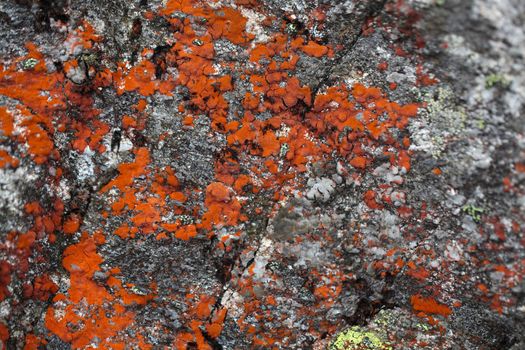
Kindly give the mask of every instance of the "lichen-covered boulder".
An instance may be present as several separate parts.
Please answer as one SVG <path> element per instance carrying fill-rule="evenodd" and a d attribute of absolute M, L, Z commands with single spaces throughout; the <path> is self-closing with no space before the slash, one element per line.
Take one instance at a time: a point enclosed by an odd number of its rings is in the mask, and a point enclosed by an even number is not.
<path fill-rule="evenodd" d="M 524 349 L 525 169 L 525 4 L 520 0 L 92 0 L 3 0 L 0 7 L 0 349 L 498 349 Z"/>

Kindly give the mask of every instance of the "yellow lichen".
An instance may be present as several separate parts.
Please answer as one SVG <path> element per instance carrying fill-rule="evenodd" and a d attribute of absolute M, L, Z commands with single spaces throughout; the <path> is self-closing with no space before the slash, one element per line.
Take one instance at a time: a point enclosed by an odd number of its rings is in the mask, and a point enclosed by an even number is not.
<path fill-rule="evenodd" d="M 355 350 L 359 349 L 382 350 L 392 349 L 392 347 L 377 334 L 371 331 L 367 331 L 360 327 L 354 326 L 339 334 L 332 343 L 330 349 L 333 350 Z"/>

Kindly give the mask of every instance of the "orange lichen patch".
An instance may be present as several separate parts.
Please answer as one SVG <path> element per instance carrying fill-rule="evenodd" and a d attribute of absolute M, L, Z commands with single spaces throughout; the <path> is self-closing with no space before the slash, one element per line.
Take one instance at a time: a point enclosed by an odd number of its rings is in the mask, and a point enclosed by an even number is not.
<path fill-rule="evenodd" d="M 367 206 L 371 209 L 381 209 L 383 206 L 376 201 L 376 193 L 372 190 L 368 190 L 364 195 L 364 200 Z"/>
<path fill-rule="evenodd" d="M 330 297 L 331 293 L 331 290 L 329 286 L 324 285 L 324 286 L 317 287 L 314 291 L 314 295 L 320 298 L 326 298 Z"/>
<path fill-rule="evenodd" d="M 113 77 L 117 85 L 119 94 L 125 91 L 137 91 L 144 96 L 151 96 L 156 90 L 166 95 L 170 95 L 174 85 L 170 80 L 162 81 L 155 79 L 155 66 L 151 61 L 144 60 L 132 67 L 129 71 L 125 71 L 125 66 L 121 64 L 120 71 Z M 124 75 L 121 87 L 119 78 Z"/>
<path fill-rule="evenodd" d="M 144 99 L 142 99 L 138 101 L 137 104 L 134 105 L 134 108 L 139 112 L 144 112 L 147 106 L 147 101 Z"/>
<path fill-rule="evenodd" d="M 356 168 L 364 169 L 366 166 L 366 158 L 364 157 L 355 157 L 350 161 L 350 165 L 351 165 Z"/>
<path fill-rule="evenodd" d="M 250 61 L 257 63 L 259 62 L 261 58 L 269 58 L 274 54 L 273 50 L 270 50 L 267 46 L 262 44 L 258 44 L 251 50 L 250 55 Z"/>
<path fill-rule="evenodd" d="M 150 161 L 149 152 L 148 148 L 139 148 L 138 150 L 134 151 L 135 155 L 135 161 L 131 163 L 124 163 L 119 165 L 118 168 L 120 174 L 114 179 L 101 189 L 101 192 L 105 192 L 115 186 L 122 191 L 124 191 L 126 187 L 130 186 L 132 184 L 135 177 L 146 174 L 146 168 Z"/>
<path fill-rule="evenodd" d="M 202 217 L 200 227 L 209 230 L 215 225 L 218 226 L 232 226 L 237 224 L 239 220 L 244 218 L 241 214 L 241 205 L 237 199 L 231 197 L 229 188 L 220 183 L 216 182 L 211 184 L 207 187 L 206 194 L 205 204 L 207 208 L 207 212 Z"/>
<path fill-rule="evenodd" d="M 0 130 L 4 136 L 8 137 L 12 136 L 14 129 L 14 119 L 12 115 L 8 112 L 7 108 L 3 107 L 0 107 Z"/>
<path fill-rule="evenodd" d="M 47 130 L 54 130 L 50 119 L 45 116 L 37 115 L 32 114 L 26 107 L 19 106 L 18 111 L 21 116 L 21 120 L 20 125 L 24 128 L 21 136 L 19 137 L 28 144 L 28 150 L 36 163 L 41 164 L 45 162 L 54 150 L 54 145 Z"/>
<path fill-rule="evenodd" d="M 243 191 L 244 187 L 249 184 L 252 183 L 251 179 L 249 176 L 242 174 L 235 180 L 234 187 L 235 191 L 238 193 L 244 192 Z"/>
<path fill-rule="evenodd" d="M 500 315 L 503 314 L 503 306 L 501 300 L 501 296 L 497 294 L 493 296 L 490 306 L 491 309 L 499 313 Z"/>
<path fill-rule="evenodd" d="M 6 343 L 9 338 L 9 331 L 7 327 L 4 323 L 0 323 L 0 344 L 2 344 L 3 348 L 6 347 Z"/>
<path fill-rule="evenodd" d="M 142 296 L 137 297 L 124 291 L 118 283 L 113 285 L 116 295 L 110 293 L 107 289 L 93 281 L 93 274 L 98 271 L 103 260 L 96 250 L 96 240 L 84 234 L 80 242 L 69 247 L 64 252 L 63 266 L 70 274 L 70 285 L 67 295 L 59 294 L 54 298 L 54 302 L 61 302 L 47 309 L 45 321 L 46 327 L 65 342 L 70 342 L 73 348 L 84 348 L 97 339 L 100 347 L 109 348 L 117 348 L 119 332 L 132 325 L 134 314 L 126 310 L 123 305 L 139 302 L 143 302 Z M 139 337 L 135 342 L 148 348 Z"/>
<path fill-rule="evenodd" d="M 195 119 L 191 116 L 188 116 L 184 117 L 182 122 L 184 126 L 193 126 L 194 120 Z"/>
<path fill-rule="evenodd" d="M 158 209 L 159 205 L 162 204 L 162 199 L 151 197 L 146 200 L 146 202 L 138 203 L 132 208 L 138 213 L 130 219 L 136 227 L 149 226 L 155 223 L 160 221 L 160 213 Z"/>
<path fill-rule="evenodd" d="M 210 314 L 213 306 L 215 302 L 215 298 L 207 296 L 208 295 L 202 295 L 197 303 L 192 311 L 199 319 L 203 319 L 207 318 Z"/>
<path fill-rule="evenodd" d="M 489 291 L 488 287 L 484 284 L 482 283 L 478 283 L 476 287 L 484 294 L 487 294 L 488 290 Z"/>
<path fill-rule="evenodd" d="M 167 184 L 173 187 L 177 188 L 179 185 L 179 181 L 175 175 L 175 174 L 173 170 L 170 166 L 166 166 L 164 170 Z"/>
<path fill-rule="evenodd" d="M 255 139 L 256 135 L 257 134 L 253 131 L 251 125 L 247 123 L 235 132 L 231 134 L 227 137 L 227 140 L 229 144 L 233 144 L 237 142 L 241 144 L 245 143 L 246 141 L 250 141 Z"/>
<path fill-rule="evenodd" d="M 525 163 L 516 163 L 515 166 L 515 170 L 520 173 L 525 173 Z"/>
<path fill-rule="evenodd" d="M 407 270 L 407 275 L 419 280 L 426 280 L 430 275 L 430 274 L 424 267 L 420 266 L 416 266 L 414 262 L 410 261 L 407 265 L 409 268 L 408 272 Z"/>
<path fill-rule="evenodd" d="M 228 104 L 220 91 L 229 89 L 227 78 L 223 77 L 211 77 L 216 73 L 213 64 L 214 51 L 212 41 L 214 37 L 209 33 L 198 37 L 193 30 L 189 19 L 183 20 L 174 18 L 168 20 L 176 30 L 174 34 L 176 41 L 166 57 L 168 65 L 176 66 L 179 73 L 177 83 L 186 86 L 190 92 L 191 97 L 188 103 L 206 113 L 212 120 L 212 127 L 219 129 L 226 123 L 226 117 Z M 182 5 L 178 3 L 173 6 L 178 7 L 182 6 L 192 14 L 207 18 L 206 27 L 217 25 L 214 30 L 219 30 L 221 19 L 212 20 L 216 13 L 221 18 L 220 11 L 213 10 L 205 5 L 203 8 Z M 222 28 L 224 34 L 230 33 L 229 29 Z"/>
<path fill-rule="evenodd" d="M 48 72 L 43 54 L 39 53 L 35 45 L 30 43 L 26 44 L 29 53 L 24 57 L 18 58 L 8 67 L 0 68 L 0 94 L 7 96 L 20 103 L 9 112 L 16 114 L 17 125 L 21 131 L 16 135 L 18 143 L 27 145 L 29 153 L 37 164 L 42 164 L 50 158 L 58 159 L 59 155 L 53 144 L 53 136 L 56 131 L 54 121 L 61 119 L 57 129 L 62 132 L 66 130 L 66 125 L 75 131 L 77 140 L 80 136 L 81 141 L 72 141 L 78 150 L 82 150 L 89 144 L 91 149 L 100 151 L 104 148 L 98 143 L 105 134 L 102 123 L 92 120 L 99 112 L 92 108 L 93 100 L 90 95 L 82 93 L 78 87 L 64 76 L 64 72 L 60 71 Z M 72 120 L 64 114 L 64 110 L 70 106 L 74 106 L 83 116 L 82 121 Z M 35 66 L 27 70 L 20 70 L 18 64 L 29 57 L 38 60 Z M 64 63 L 66 67 L 76 65 L 75 60 Z M 2 113 L 2 124 L 9 123 L 4 113 Z M 84 140 L 88 136 L 82 136 L 91 134 L 89 143 Z M 86 32 L 90 38 L 90 28 Z M 95 123 L 90 129 L 88 124 Z M 81 134 L 86 128 L 88 133 Z M 91 46 L 81 44 L 85 47 Z M 6 127 L 8 133 L 10 128 Z"/>
<path fill-rule="evenodd" d="M 107 280 L 107 285 L 111 288 L 116 291 L 115 294 L 117 294 L 119 298 L 117 299 L 121 300 L 124 305 L 131 305 L 135 304 L 140 305 L 145 305 L 149 299 L 150 300 L 155 296 L 151 295 L 140 295 L 128 292 L 123 286 L 121 280 L 114 276 L 110 276 Z M 132 285 L 128 285 L 128 287 L 133 287 Z"/>
<path fill-rule="evenodd" d="M 32 111 L 37 114 L 46 114 L 49 110 L 59 106 L 63 106 L 63 102 L 58 95 L 58 83 L 62 77 L 57 73 L 47 74 L 44 60 L 42 55 L 38 52 L 33 44 L 26 44 L 29 51 L 27 56 L 19 58 L 8 67 L 1 67 L 0 72 L 0 94 L 11 98 L 17 100 L 22 104 L 26 106 Z M 40 60 L 31 70 L 21 71 L 17 68 L 17 63 L 29 58 L 34 58 Z M 52 92 L 50 97 L 41 93 L 46 91 Z"/>
<path fill-rule="evenodd" d="M 0 261 L 0 301 L 3 301 L 6 297 L 10 295 L 8 288 L 7 288 L 11 281 L 11 265 L 6 261 Z"/>
<path fill-rule="evenodd" d="M 25 344 L 23 349 L 26 350 L 32 350 L 37 349 L 42 346 L 47 344 L 46 340 L 33 334 L 27 334 L 25 338 Z"/>
<path fill-rule="evenodd" d="M 120 237 L 120 238 L 125 239 L 131 236 L 132 237 L 134 237 L 134 235 L 131 228 L 126 224 L 124 224 L 118 228 L 114 231 L 114 235 L 115 234 Z M 138 231 L 138 229 L 134 228 L 135 229 Z"/>
<path fill-rule="evenodd" d="M 0 168 L 4 168 L 9 167 L 14 168 L 18 167 L 19 163 L 19 160 L 11 156 L 7 151 L 0 149 Z"/>
<path fill-rule="evenodd" d="M 189 240 L 189 239 L 194 237 L 197 235 L 197 231 L 195 225 L 186 225 L 176 230 L 174 234 L 176 238 L 183 240 Z"/>
<path fill-rule="evenodd" d="M 280 144 L 274 132 L 270 131 L 268 131 L 261 137 L 259 142 L 262 148 L 263 149 L 262 154 L 263 157 L 267 157 L 271 155 L 277 155 L 280 149 Z"/>
<path fill-rule="evenodd" d="M 125 312 L 122 307 L 114 307 L 112 314 L 100 307 L 96 308 L 84 317 L 80 316 L 75 312 L 74 305 L 68 305 L 65 309 L 66 315 L 57 321 L 52 308 L 48 308 L 46 316 L 46 327 L 52 332 L 66 342 L 70 342 L 73 348 L 84 348 L 97 339 L 99 340 L 99 346 L 107 344 L 116 345 L 111 343 L 110 339 L 117 336 L 119 332 L 123 330 L 130 325 L 133 315 L 131 312 Z"/>
<path fill-rule="evenodd" d="M 208 186 L 206 190 L 207 197 L 210 201 L 221 202 L 225 202 L 229 201 L 231 197 L 229 188 L 224 185 L 223 184 L 218 182 L 214 182 L 209 185 Z"/>
<path fill-rule="evenodd" d="M 232 226 L 237 224 L 239 220 L 243 218 L 240 213 L 241 209 L 240 203 L 235 199 L 228 204 L 220 203 L 209 203 L 207 206 L 208 210 L 202 217 L 201 222 L 201 226 L 206 229 L 212 229 L 213 225 L 220 226 Z"/>
<path fill-rule="evenodd" d="M 363 85 L 358 83 L 353 86 L 352 90 L 352 94 L 358 102 L 363 103 L 367 101 L 368 100 L 373 100 L 380 99 L 382 96 L 381 90 L 379 88 L 371 87 L 367 87 Z"/>
<path fill-rule="evenodd" d="M 223 7 L 218 11 L 214 11 L 212 15 L 208 17 L 209 23 L 209 29 L 214 39 L 217 39 L 223 37 L 235 44 L 241 45 L 247 43 L 253 39 L 254 35 L 246 32 L 245 30 L 247 19 L 243 17 L 239 11 L 229 7 Z"/>
<path fill-rule="evenodd" d="M 111 208 L 114 214 L 121 214 L 126 207 L 128 210 L 132 210 L 136 207 L 137 199 L 133 190 L 128 190 L 130 191 L 127 191 L 118 199 L 111 205 Z"/>
<path fill-rule="evenodd" d="M 217 81 L 219 85 L 219 90 L 222 92 L 224 92 L 232 90 L 233 88 L 231 76 L 226 75 L 218 78 Z"/>
<path fill-rule="evenodd" d="M 70 34 L 67 39 L 70 44 L 70 53 L 72 53 L 80 46 L 86 49 L 91 49 L 96 42 L 100 42 L 102 39 L 102 37 L 96 34 L 94 29 L 90 23 L 84 20 L 83 20 L 80 27 L 79 27 Z"/>
<path fill-rule="evenodd" d="M 63 98 L 60 94 L 61 89 L 59 84 L 64 78 L 62 74 L 56 72 L 48 74 L 43 57 L 32 44 L 26 44 L 29 54 L 14 61 L 9 67 L 0 66 L 0 94 L 18 101 L 19 103 L 28 108 L 18 108 L 21 113 L 25 115 L 24 120 L 35 128 L 41 123 L 46 126 L 46 130 L 52 131 L 52 118 L 48 117 L 50 112 L 65 106 Z M 38 63 L 30 70 L 19 70 L 17 66 L 18 63 L 31 57 L 39 60 Z M 2 120 L 3 128 L 11 129 L 8 125 L 10 118 L 2 112 Z"/>
<path fill-rule="evenodd" d="M 433 314 L 438 314 L 443 316 L 448 317 L 452 312 L 451 308 L 443 304 L 438 303 L 436 300 L 430 297 L 424 297 L 418 294 L 411 296 L 410 301 L 414 310 L 419 311 L 426 313 Z"/>
<path fill-rule="evenodd" d="M 181 192 L 173 192 L 171 193 L 170 193 L 169 197 L 174 200 L 179 202 L 183 202 L 186 201 L 186 196 Z"/>
<path fill-rule="evenodd" d="M 28 233 L 22 234 L 18 236 L 17 247 L 19 249 L 24 250 L 32 246 L 34 242 L 36 237 L 36 233 L 33 231 L 29 231 Z"/>
<path fill-rule="evenodd" d="M 64 223 L 63 225 L 63 229 L 64 233 L 68 234 L 72 234 L 78 231 L 78 230 L 80 226 L 80 221 L 78 217 L 78 216 L 73 214 L 73 215 L 68 218 Z"/>
<path fill-rule="evenodd" d="M 388 65 L 389 66 L 387 61 L 382 61 L 384 62 L 379 63 L 377 67 L 379 70 L 384 71 L 388 69 Z"/>
<path fill-rule="evenodd" d="M 167 239 L 169 238 L 167 234 L 164 232 L 160 232 L 162 233 L 157 234 L 155 238 L 157 239 L 155 240 L 160 240 Z"/>
<path fill-rule="evenodd" d="M 209 336 L 213 338 L 217 338 L 221 334 L 225 317 L 226 317 L 227 309 L 222 309 L 215 313 L 215 314 L 210 324 L 206 325 L 206 329 Z"/>
<path fill-rule="evenodd" d="M 326 46 L 320 45 L 313 41 L 309 41 L 307 45 L 301 46 L 301 50 L 307 54 L 308 55 L 314 57 L 321 57 L 327 54 L 328 53 L 328 49 Z"/>
<path fill-rule="evenodd" d="M 401 168 L 405 168 L 408 172 L 410 169 L 410 157 L 409 157 L 407 152 L 403 150 L 402 150 L 400 151 L 399 152 L 398 164 Z"/>
<path fill-rule="evenodd" d="M 29 147 L 29 151 L 32 156 L 37 164 L 41 164 L 45 162 L 53 150 L 54 146 L 47 134 L 40 126 L 34 124 L 26 130 L 29 132 L 26 134 Z"/>
<path fill-rule="evenodd" d="M 439 80 L 425 73 L 422 65 L 418 65 L 416 69 L 417 81 L 417 85 L 424 86 L 431 86 L 436 84 L 439 83 Z"/>
<path fill-rule="evenodd" d="M 186 322 L 192 332 L 181 332 L 177 334 L 175 345 L 177 349 L 186 349 L 191 341 L 196 345 L 198 349 L 212 349 L 208 342 L 209 337 L 216 338 L 220 335 L 226 315 L 226 309 L 220 309 L 211 314 L 216 301 L 215 297 L 209 296 L 204 294 L 199 296 L 192 294 L 187 294 L 186 298 L 189 308 L 186 314 L 187 318 Z M 203 333 L 204 328 L 206 331 L 206 338 Z"/>
<path fill-rule="evenodd" d="M 91 238 L 84 237 L 80 242 L 67 248 L 64 252 L 64 257 L 62 264 L 69 273 L 72 281 L 69 293 L 69 299 L 74 302 L 78 302 L 85 297 L 89 304 L 99 304 L 103 302 L 104 297 L 108 298 L 104 289 L 96 285 L 91 279 L 94 273 L 100 270 L 99 265 L 103 260 L 96 251 L 96 246 L 95 241 Z"/>
<path fill-rule="evenodd" d="M 46 273 L 44 275 L 36 277 L 33 284 L 32 297 L 42 301 L 46 301 L 53 295 L 58 292 L 58 287 L 51 279 Z"/>
<path fill-rule="evenodd" d="M 125 129 L 134 128 L 137 126 L 137 122 L 135 118 L 134 118 L 130 116 L 126 115 L 122 117 L 122 127 Z"/>
<path fill-rule="evenodd" d="M 240 12 L 230 7 L 211 8 L 211 6 L 191 0 L 169 0 L 161 13 L 165 15 L 170 15 L 177 11 L 184 12 L 198 17 L 202 17 L 206 19 L 206 27 L 214 39 L 225 38 L 235 44 L 242 45 L 247 43 L 253 39 L 254 35 L 246 32 L 245 29 L 247 19 L 242 16 Z"/>

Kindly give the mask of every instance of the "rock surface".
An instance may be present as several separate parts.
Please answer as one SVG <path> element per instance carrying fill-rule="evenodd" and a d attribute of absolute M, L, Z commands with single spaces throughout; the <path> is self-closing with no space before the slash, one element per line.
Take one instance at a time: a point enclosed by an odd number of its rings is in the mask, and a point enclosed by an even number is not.
<path fill-rule="evenodd" d="M 520 0 L 128 0 L 3 0 L 0 11 L 0 349 L 525 349 L 525 3 Z"/>

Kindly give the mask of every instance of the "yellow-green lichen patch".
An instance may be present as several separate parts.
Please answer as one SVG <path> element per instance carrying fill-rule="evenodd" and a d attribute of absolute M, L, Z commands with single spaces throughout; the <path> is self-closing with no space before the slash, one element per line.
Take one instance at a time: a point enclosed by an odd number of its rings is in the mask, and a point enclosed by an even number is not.
<path fill-rule="evenodd" d="M 332 343 L 330 347 L 331 350 L 350 350 L 359 349 L 382 350 L 393 349 L 390 345 L 380 337 L 377 333 L 363 329 L 362 327 L 354 326 L 339 334 Z"/>
<path fill-rule="evenodd" d="M 488 75 L 485 79 L 485 87 L 488 89 L 498 86 L 504 88 L 508 87 L 511 83 L 504 75 L 500 74 L 490 74 L 492 75 Z"/>
<path fill-rule="evenodd" d="M 428 153 L 437 158 L 441 157 L 449 141 L 460 135 L 464 132 L 467 122 L 469 118 L 464 108 L 457 106 L 455 93 L 450 88 L 440 88 L 435 92 L 418 96 L 426 107 L 419 110 L 419 118 L 411 124 L 409 128 L 412 133 L 412 142 L 411 149 L 417 151 L 423 151 Z M 432 129 L 432 132 L 427 131 Z"/>

